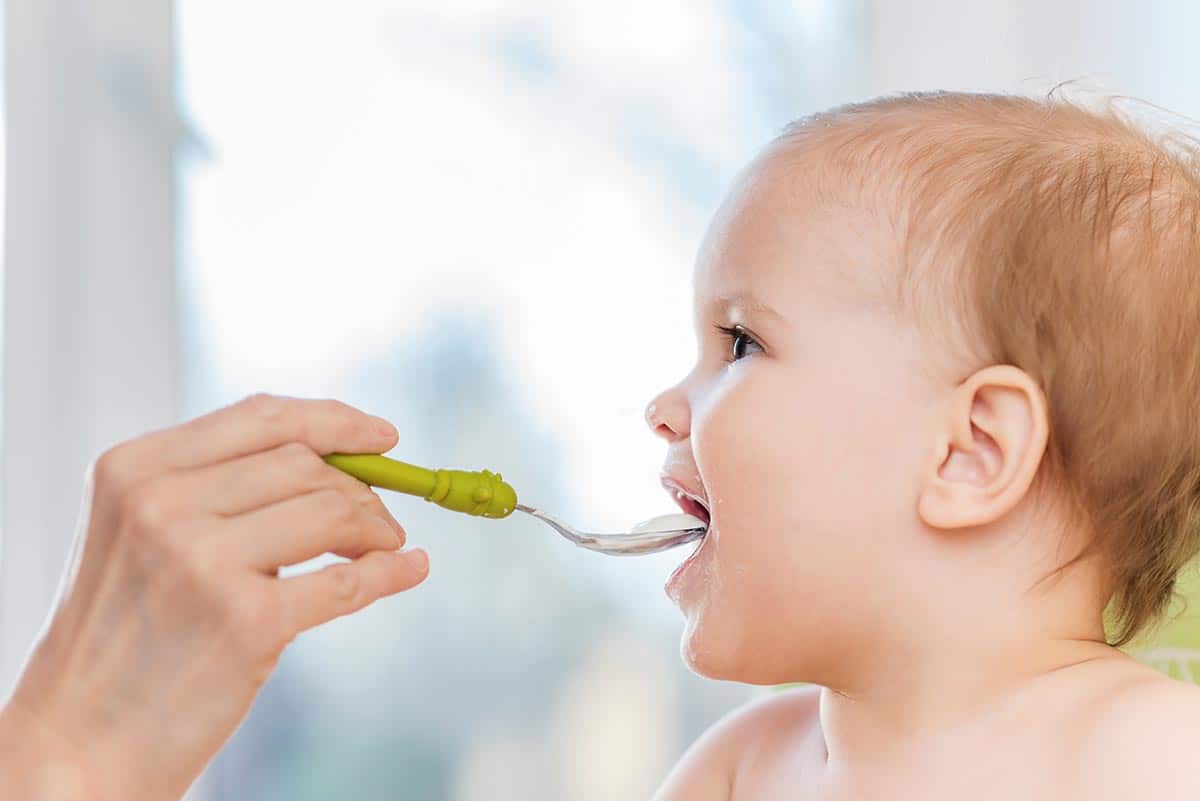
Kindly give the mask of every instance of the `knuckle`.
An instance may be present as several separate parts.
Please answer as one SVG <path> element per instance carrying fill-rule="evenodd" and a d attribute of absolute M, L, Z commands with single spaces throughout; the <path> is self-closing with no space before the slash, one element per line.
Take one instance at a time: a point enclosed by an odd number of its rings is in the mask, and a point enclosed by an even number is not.
<path fill-rule="evenodd" d="M 349 564 L 340 564 L 325 568 L 333 597 L 341 604 L 351 606 L 355 604 L 360 594 L 361 584 L 358 574 L 353 570 Z"/>
<path fill-rule="evenodd" d="M 323 410 L 331 414 L 348 416 L 351 415 L 361 414 L 361 412 L 354 407 L 340 400 L 332 398 L 325 398 L 318 401 L 323 408 Z"/>
<path fill-rule="evenodd" d="M 97 491 L 107 493 L 119 493 L 129 483 L 131 461 L 128 444 L 124 443 L 112 447 L 102 453 L 94 460 L 90 466 Z"/>
<path fill-rule="evenodd" d="M 325 477 L 324 468 L 328 466 L 313 449 L 303 442 L 292 440 L 279 447 L 279 456 L 289 475 L 301 477 L 310 483 Z"/>
<path fill-rule="evenodd" d="M 251 414 L 263 422 L 270 425 L 281 425 L 286 419 L 289 405 L 286 399 L 266 392 L 258 392 L 245 397 L 241 402 L 242 406 Z"/>
<path fill-rule="evenodd" d="M 315 452 L 307 445 L 298 441 L 290 441 L 278 447 L 280 454 L 288 463 L 296 465 L 305 465 L 313 463 L 316 456 Z"/>
<path fill-rule="evenodd" d="M 172 503 L 160 482 L 152 481 L 136 487 L 124 494 L 120 502 L 123 518 L 139 533 L 145 535 L 161 535 L 166 533 L 172 520 Z"/>

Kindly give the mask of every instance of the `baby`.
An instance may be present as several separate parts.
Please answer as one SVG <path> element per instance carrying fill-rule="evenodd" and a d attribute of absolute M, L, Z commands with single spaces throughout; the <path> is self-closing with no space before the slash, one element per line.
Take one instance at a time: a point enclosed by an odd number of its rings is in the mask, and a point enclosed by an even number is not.
<path fill-rule="evenodd" d="M 666 585 L 687 620 L 680 650 L 689 668 L 704 676 L 753 684 L 809 683 L 748 704 L 714 725 L 685 754 L 655 797 L 660 801 L 868 799 L 1200 800 L 1200 688 L 1171 679 L 1117 649 L 1159 622 L 1173 597 L 1176 574 L 1200 552 L 1200 163 L 1194 143 L 1159 141 L 1111 110 L 1093 111 L 1057 98 L 934 93 L 892 97 L 836 109 L 792 125 L 744 170 L 711 225 L 697 257 L 694 298 L 699 360 L 685 378 L 653 399 L 646 420 L 669 445 L 662 480 L 686 510 L 711 518 L 708 535 Z"/>

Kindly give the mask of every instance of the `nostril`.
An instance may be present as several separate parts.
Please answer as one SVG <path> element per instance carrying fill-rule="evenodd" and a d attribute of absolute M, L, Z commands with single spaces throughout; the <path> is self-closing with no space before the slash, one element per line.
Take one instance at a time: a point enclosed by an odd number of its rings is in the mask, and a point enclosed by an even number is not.
<path fill-rule="evenodd" d="M 659 404 L 651 402 L 647 407 L 644 413 L 644 418 L 648 426 L 654 434 L 663 438 L 669 442 L 672 442 L 679 438 L 678 432 L 668 423 L 666 418 L 660 412 Z"/>

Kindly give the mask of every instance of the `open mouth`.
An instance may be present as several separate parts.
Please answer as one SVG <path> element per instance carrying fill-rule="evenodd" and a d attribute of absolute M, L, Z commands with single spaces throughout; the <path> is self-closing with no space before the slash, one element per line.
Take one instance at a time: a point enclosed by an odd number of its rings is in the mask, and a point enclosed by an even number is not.
<path fill-rule="evenodd" d="M 690 514 L 704 521 L 707 527 L 711 520 L 710 511 L 703 501 L 680 490 L 673 488 L 672 494 L 676 502 L 684 513 Z"/>
<path fill-rule="evenodd" d="M 664 475 L 662 484 L 683 512 L 704 521 L 705 528 L 702 536 L 696 538 L 694 547 L 686 559 L 677 566 L 668 579 L 666 586 L 667 595 L 678 603 L 680 603 L 682 575 L 687 571 L 688 567 L 696 562 L 705 544 L 709 542 L 708 534 L 710 529 L 711 515 L 707 502 L 683 489 L 678 482 Z"/>

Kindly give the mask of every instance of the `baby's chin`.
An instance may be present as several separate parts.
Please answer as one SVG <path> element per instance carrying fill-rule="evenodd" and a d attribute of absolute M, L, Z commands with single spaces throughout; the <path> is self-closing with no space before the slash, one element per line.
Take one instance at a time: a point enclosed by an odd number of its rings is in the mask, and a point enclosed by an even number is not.
<path fill-rule="evenodd" d="M 685 612 L 685 628 L 681 638 L 680 656 L 690 671 L 707 678 L 758 685 L 772 685 L 808 681 L 802 677 L 807 671 L 783 650 L 777 631 L 773 630 L 769 613 L 760 617 L 766 628 L 754 626 L 752 622 L 728 618 L 722 615 L 722 610 L 708 605 Z"/>

